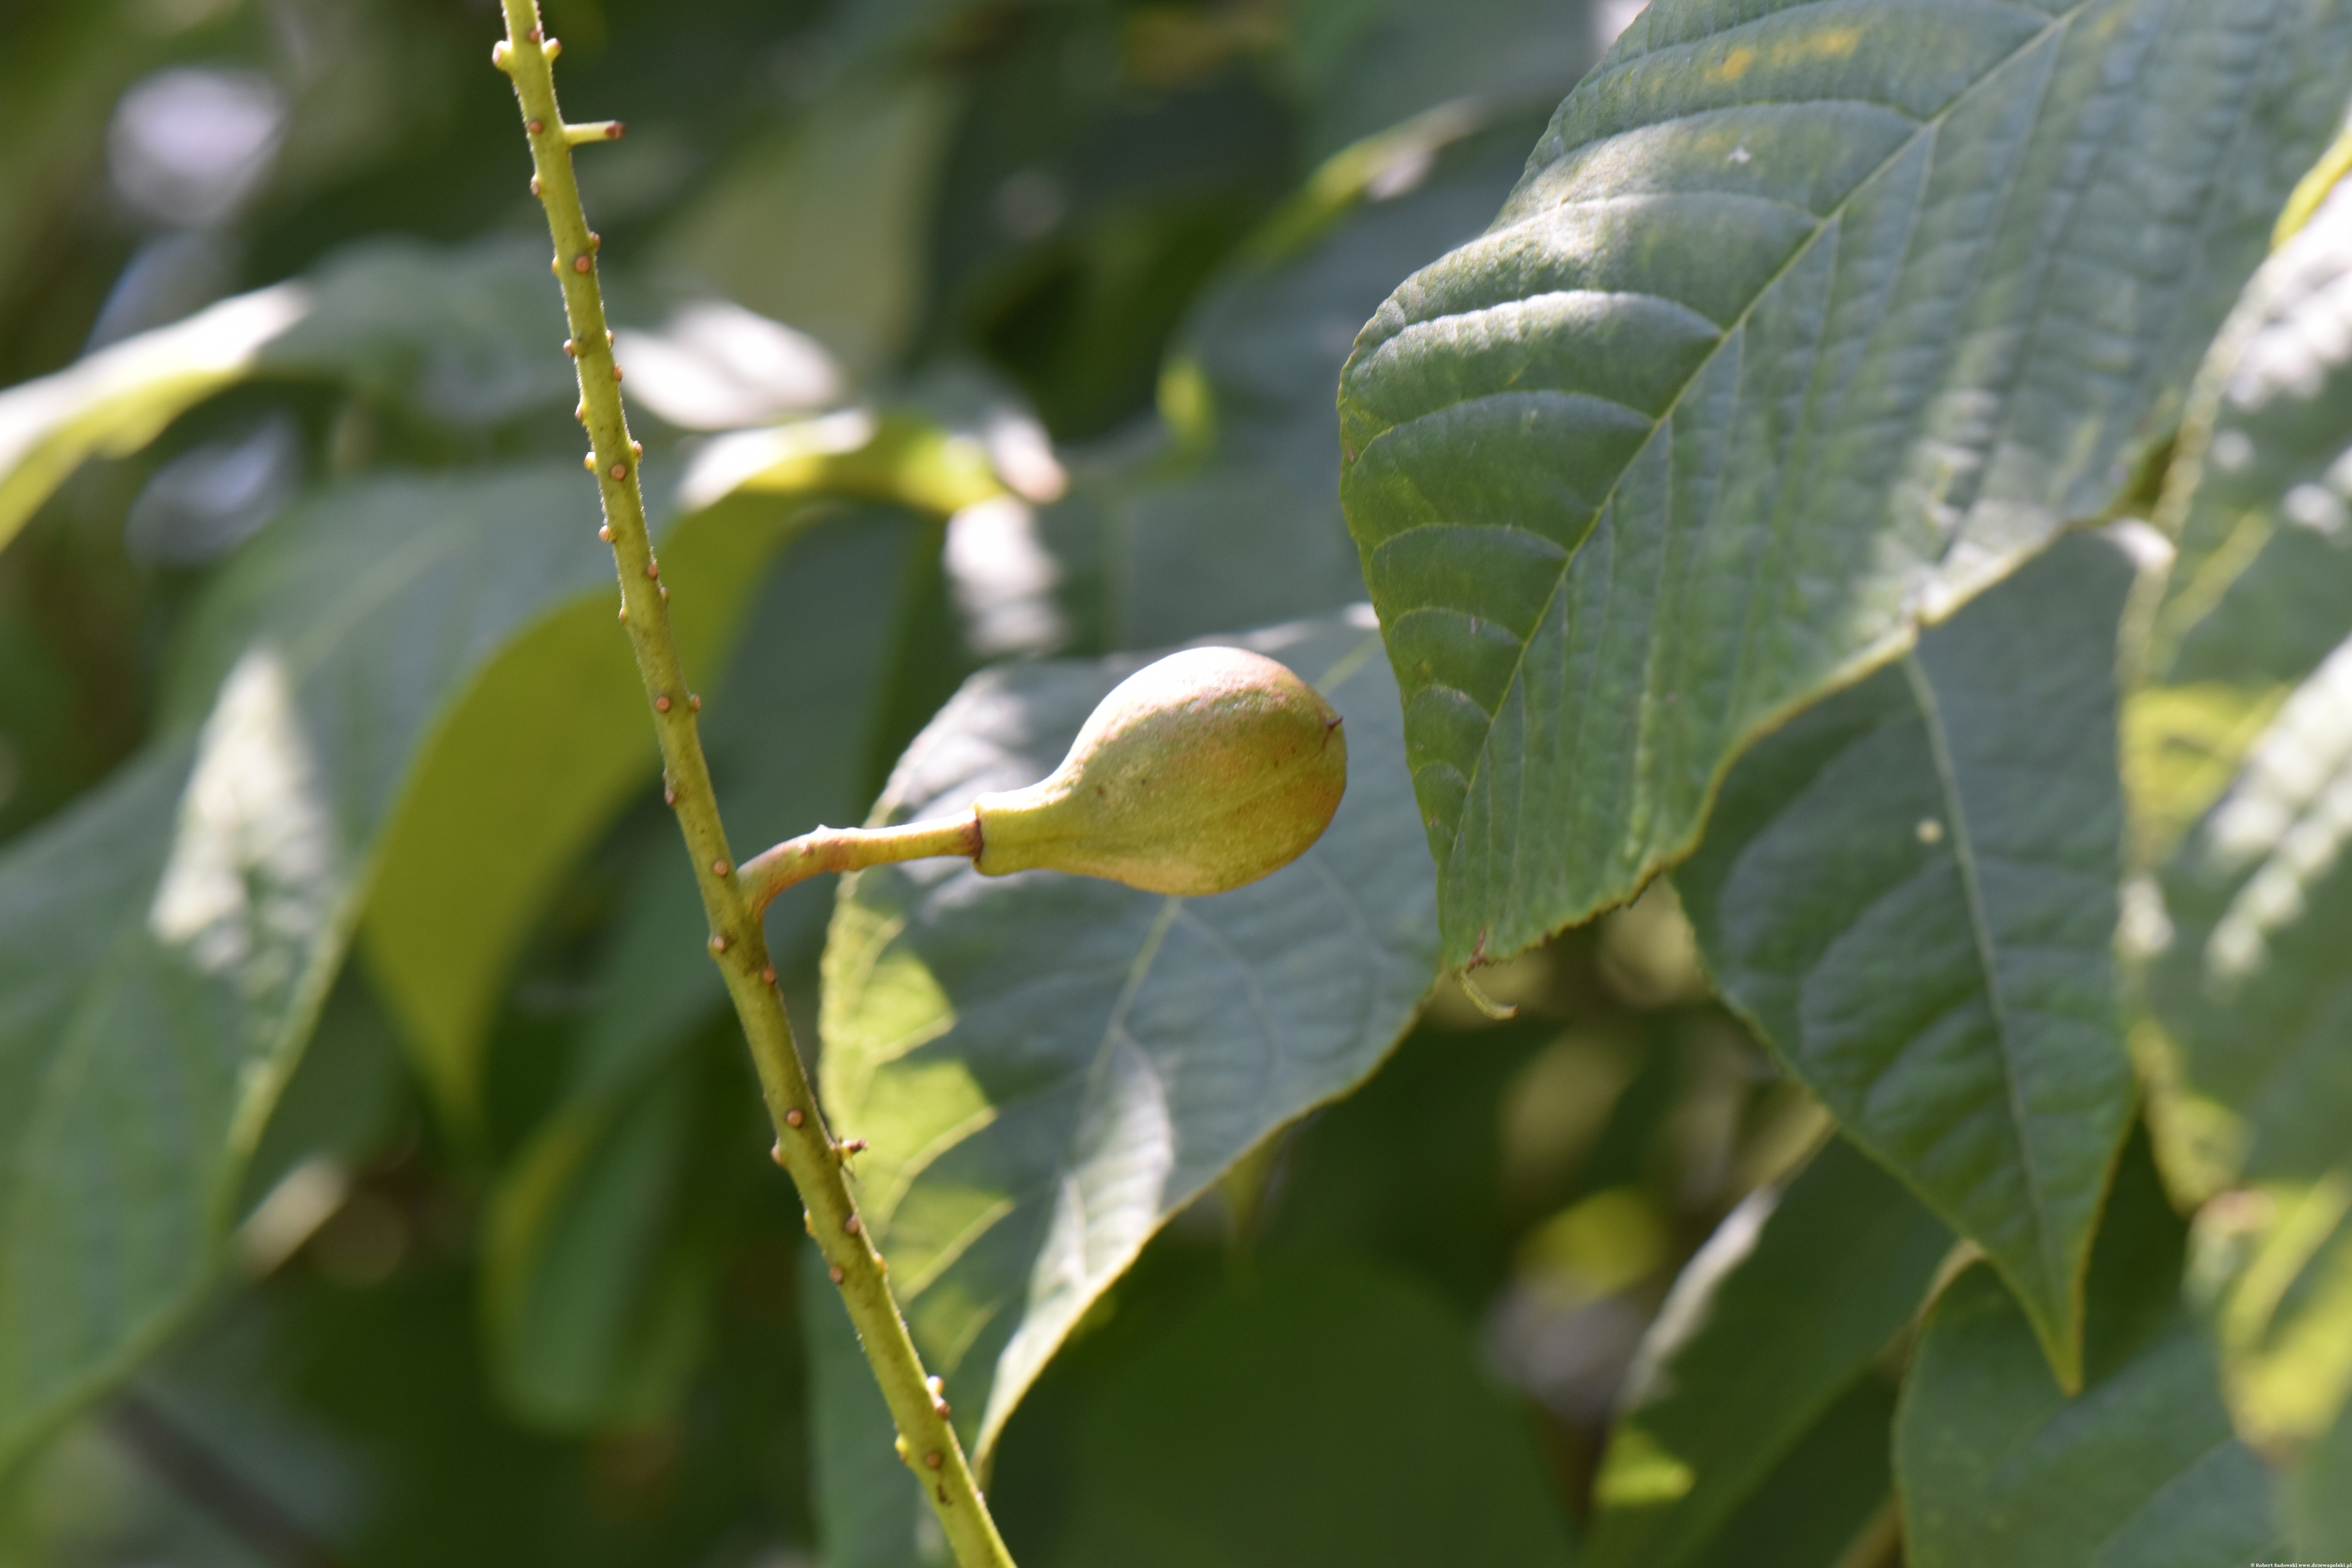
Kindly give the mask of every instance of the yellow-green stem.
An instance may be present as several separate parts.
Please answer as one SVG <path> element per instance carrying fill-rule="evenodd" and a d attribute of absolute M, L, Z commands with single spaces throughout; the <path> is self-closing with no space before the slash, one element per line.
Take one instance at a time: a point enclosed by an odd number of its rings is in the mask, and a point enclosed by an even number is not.
<path fill-rule="evenodd" d="M 492 57 L 516 87 L 535 167 L 534 187 L 549 220 L 582 393 L 582 407 L 621 584 L 622 613 L 652 710 L 671 800 L 689 851 L 712 933 L 709 943 L 741 1022 L 777 1133 L 775 1155 L 799 1188 L 814 1237 L 841 1293 L 900 1434 L 902 1453 L 921 1483 L 962 1568 L 1013 1568 L 941 1402 L 930 1392 L 917 1350 L 885 1279 L 886 1266 L 866 1234 L 782 1006 L 758 915 L 730 858 L 697 729 L 697 709 L 678 661 L 646 521 L 635 447 L 630 439 L 598 281 L 595 237 L 587 227 L 572 166 L 572 144 L 617 135 L 617 128 L 565 126 L 551 85 L 555 40 L 544 40 L 534 0 L 502 0 L 508 35 Z"/>
<path fill-rule="evenodd" d="M 881 828 L 818 828 L 765 850 L 740 867 L 739 879 L 752 910 L 762 911 L 782 891 L 817 874 L 847 872 L 878 865 L 940 857 L 978 858 L 982 843 L 981 825 L 975 813 L 958 817 L 933 819 Z"/>

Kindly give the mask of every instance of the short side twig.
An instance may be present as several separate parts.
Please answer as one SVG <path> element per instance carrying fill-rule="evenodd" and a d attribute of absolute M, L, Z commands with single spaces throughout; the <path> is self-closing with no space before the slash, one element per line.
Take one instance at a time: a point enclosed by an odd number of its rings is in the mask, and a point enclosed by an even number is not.
<path fill-rule="evenodd" d="M 588 230 L 573 174 L 571 146 L 619 134 L 617 125 L 567 127 L 560 116 L 550 68 L 559 45 L 543 36 L 534 0 L 502 0 L 508 34 L 492 57 L 516 87 L 536 169 L 532 184 L 545 209 L 555 246 L 554 270 L 562 287 L 592 457 L 622 587 L 621 617 L 632 640 L 667 770 L 667 791 L 691 856 L 711 931 L 709 942 L 745 1031 L 777 1134 L 775 1158 L 787 1169 L 805 1204 L 810 1228 L 841 1293 L 900 1434 L 902 1453 L 924 1487 L 962 1568 L 1012 1568 L 1012 1560 L 992 1522 L 943 1405 L 933 1393 L 885 1276 L 885 1264 L 866 1232 L 782 1006 L 759 916 L 730 855 L 697 729 L 698 700 L 688 692 L 667 617 L 667 597 L 648 534 L 638 475 L 639 449 L 629 437 L 596 269 L 597 237 Z"/>

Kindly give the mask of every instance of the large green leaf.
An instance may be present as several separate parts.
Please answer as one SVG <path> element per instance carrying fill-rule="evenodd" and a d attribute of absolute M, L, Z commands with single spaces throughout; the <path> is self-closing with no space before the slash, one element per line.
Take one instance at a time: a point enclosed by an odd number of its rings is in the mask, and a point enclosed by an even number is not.
<path fill-rule="evenodd" d="M 1302 625 L 1245 639 L 1314 681 L 1345 717 L 1351 757 L 1348 794 L 1329 831 L 1302 859 L 1258 883 L 1212 899 L 1169 899 L 1089 879 L 1035 872 L 998 879 L 940 861 L 870 870 L 845 882 L 825 955 L 821 1087 L 835 1128 L 874 1145 L 858 1162 L 865 1211 L 919 1345 L 983 1453 L 1069 1329 L 1169 1216 L 1281 1125 L 1350 1088 L 1375 1067 L 1406 1026 L 1435 972 L 1427 868 L 1417 854 L 1390 684 L 1368 616 Z M 1045 775 L 1098 699 L 1139 661 L 1010 666 L 975 677 L 908 751 L 875 815 L 880 822 L 960 809 L 979 794 Z"/>
<path fill-rule="evenodd" d="M 1988 1269 L 1977 1267 L 1956 1279 L 1939 1302 L 1907 1378 L 1897 1424 L 1896 1468 L 1904 1504 L 1906 1560 L 1919 1568 L 1973 1568 L 1994 1563 L 2023 1568 L 2204 1568 L 2214 1563 L 2291 1560 L 2278 1538 L 2272 1484 L 2260 1460 L 2232 1435 L 2210 1347 L 2180 1307 L 2178 1291 L 2183 1237 L 2141 1143 L 2126 1156 L 2092 1269 L 2084 1390 L 2071 1400 L 2052 1382 L 2029 1323 Z"/>
<path fill-rule="evenodd" d="M 2352 1114 L 2352 1058 L 2342 1046 L 2352 1019 L 2352 973 L 2343 962 L 2344 934 L 2352 925 L 2352 864 L 2341 852 L 2352 822 L 2352 723 L 2347 718 L 2352 653 L 2352 347 L 2345 335 L 2347 283 L 2352 283 L 2352 197 L 2338 195 L 2264 270 L 2215 353 L 2164 516 L 2177 528 L 2180 550 L 2149 626 L 2146 679 L 2127 706 L 2130 777 L 2139 853 L 2162 902 L 2147 923 L 2147 993 L 2154 1018 L 2169 1043 L 2168 1173 L 2201 1194 L 2233 1178 L 2311 1180 L 2341 1163 Z"/>
<path fill-rule="evenodd" d="M 426 736 L 463 684 L 521 624 L 603 578 L 610 565 L 585 533 L 586 482 L 560 465 L 493 468 L 465 479 L 388 479 L 327 492 L 299 508 L 247 548 L 195 611 L 166 697 L 163 736 L 123 775 L 0 859 L 0 1454 L 12 1452 L 121 1371 L 168 1328 L 203 1285 L 248 1154 L 341 960 L 383 832 Z"/>
<path fill-rule="evenodd" d="M 1954 1229 L 1981 1246 L 2020 1296 L 2064 1379 L 2078 1366 L 2081 1275 L 2112 1162 L 2137 1093 L 2119 1022 L 2113 960 L 2123 854 L 2115 668 L 2117 625 L 2134 571 L 2117 544 L 2088 535 L 2073 537 L 1928 634 L 1897 663 L 1821 704 L 1759 744 L 1731 772 L 1706 845 L 1675 876 L 1709 969 L 1724 994 L 1862 1146 L 1911 1184 Z"/>
<path fill-rule="evenodd" d="M 2196 359 L 2258 259 L 2293 181 L 2326 139 L 2352 78 L 2352 8 L 2337 0 L 1657 0 L 1565 102 L 1491 232 L 1408 280 L 1364 329 L 1341 384 L 1346 507 L 1403 693 L 1417 795 L 1437 861 L 1447 962 L 1503 957 L 1625 898 L 1695 847 L 1730 761 L 1786 715 L 1901 654 L 1917 634 L 2080 518 L 2102 513 L 2178 410 Z"/>
<path fill-rule="evenodd" d="M 2137 1035 L 2168 1177 L 2181 1194 L 2211 1201 L 2200 1220 L 2199 1269 L 2241 1431 L 2289 1463 L 2317 1440 L 2297 1486 L 2315 1497 L 2352 1486 L 2343 1442 L 2318 1441 L 2344 1422 L 2352 1385 L 2352 982 L 2343 958 L 2352 921 L 2352 868 L 2342 852 L 2352 824 L 2352 353 L 2346 291 L 2352 276 L 2352 198 L 2339 194 L 2265 267 L 2212 353 L 2161 515 L 2179 532 L 2179 554 L 2147 623 L 2146 679 L 2125 710 L 2136 850 L 2147 872 L 2134 931 L 2143 944 L 2146 1020 Z"/>
<path fill-rule="evenodd" d="M 1911 1323 L 1953 1241 L 1948 1231 L 1899 1184 L 1841 1141 L 1832 1141 L 1782 1192 L 1759 1194 L 1737 1209 L 1686 1269 L 1644 1342 L 1598 1477 L 1590 1560 L 1596 1568 L 1675 1568 L 1752 1538 L 1726 1534 L 1741 1510 L 1769 1491 L 1774 1468 L 1796 1450 L 1890 1342 Z"/>
<path fill-rule="evenodd" d="M 433 742 L 387 835 L 387 852 L 367 908 L 362 951 L 445 1113 L 461 1129 L 479 1123 L 483 1047 L 512 961 L 557 879 L 659 765 L 633 652 L 614 619 L 614 595 L 604 591 L 561 606 L 512 641 L 477 678 Z M 663 575 L 672 591 L 672 630 L 688 672 L 711 669 L 769 556 L 806 512 L 782 499 L 716 507 L 693 515 L 661 539 Z M 681 913 L 690 932 L 700 932 L 698 900 Z M 698 935 L 692 945 L 710 969 Z"/>
<path fill-rule="evenodd" d="M 2352 1476 L 2352 1411 L 2347 1411 L 2310 1451 L 2302 1472 L 2289 1487 L 2287 1507 L 2291 1535 L 2304 1560 L 2340 1559 L 2352 1552 L 2352 1486 L 2345 1485 L 2344 1477 Z"/>

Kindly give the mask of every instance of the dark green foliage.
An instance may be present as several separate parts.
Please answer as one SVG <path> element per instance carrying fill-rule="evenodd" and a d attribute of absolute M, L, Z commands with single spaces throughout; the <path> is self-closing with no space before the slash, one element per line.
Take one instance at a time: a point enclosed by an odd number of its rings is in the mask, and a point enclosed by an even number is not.
<path fill-rule="evenodd" d="M 2330 1560 L 2352 1549 L 2352 1081 L 2346 1058 L 2347 314 L 2352 208 L 2316 174 L 2272 229 L 2352 99 L 2348 0 L 542 0 L 566 109 L 631 128 L 578 154 L 674 623 L 734 858 L 813 827 L 950 811 L 1045 774 L 1101 693 L 1155 654 L 1202 638 L 1270 651 L 1346 715 L 1348 790 L 1326 836 L 1269 879 L 1202 899 L 931 860 L 792 888 L 767 914 L 776 976 L 917 1342 L 1029 1568 L 1324 1563 L 1820 1568 Z M 933 1568 L 945 1550 L 770 1145 L 619 630 L 515 108 L 472 0 L 0 0 L 0 1562 L 75 1568 L 559 1563 L 605 1568 Z"/>

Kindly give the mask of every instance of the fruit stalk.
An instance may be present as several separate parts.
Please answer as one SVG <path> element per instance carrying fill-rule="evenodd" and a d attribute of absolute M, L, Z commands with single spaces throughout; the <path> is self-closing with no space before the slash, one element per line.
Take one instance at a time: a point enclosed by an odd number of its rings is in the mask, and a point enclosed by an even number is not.
<path fill-rule="evenodd" d="M 762 911 L 783 890 L 814 875 L 854 871 L 874 866 L 936 857 L 977 857 L 982 848 L 978 817 L 968 814 L 960 817 L 933 819 L 895 826 L 873 828 L 817 828 L 775 846 L 744 863 L 739 877 L 752 910 Z"/>
<path fill-rule="evenodd" d="M 517 91 L 535 168 L 533 185 L 549 220 L 581 389 L 582 409 L 621 586 L 623 621 L 633 644 L 665 764 L 667 793 L 688 848 L 711 931 L 709 945 L 742 1025 L 777 1135 L 774 1156 L 791 1175 L 806 1207 L 810 1230 L 828 1265 L 900 1434 L 902 1451 L 930 1500 L 961 1568 L 1013 1568 L 943 1405 L 937 1401 L 856 1203 L 782 1005 L 757 910 L 732 863 L 699 741 L 696 715 L 670 630 L 639 484 L 637 448 L 630 439 L 599 286 L 596 237 L 588 228 L 575 183 L 571 149 L 574 141 L 609 139 L 618 127 L 594 127 L 595 136 L 579 135 L 560 118 L 551 68 L 560 45 L 544 37 L 534 0 L 501 0 L 508 34 L 492 57 Z"/>

